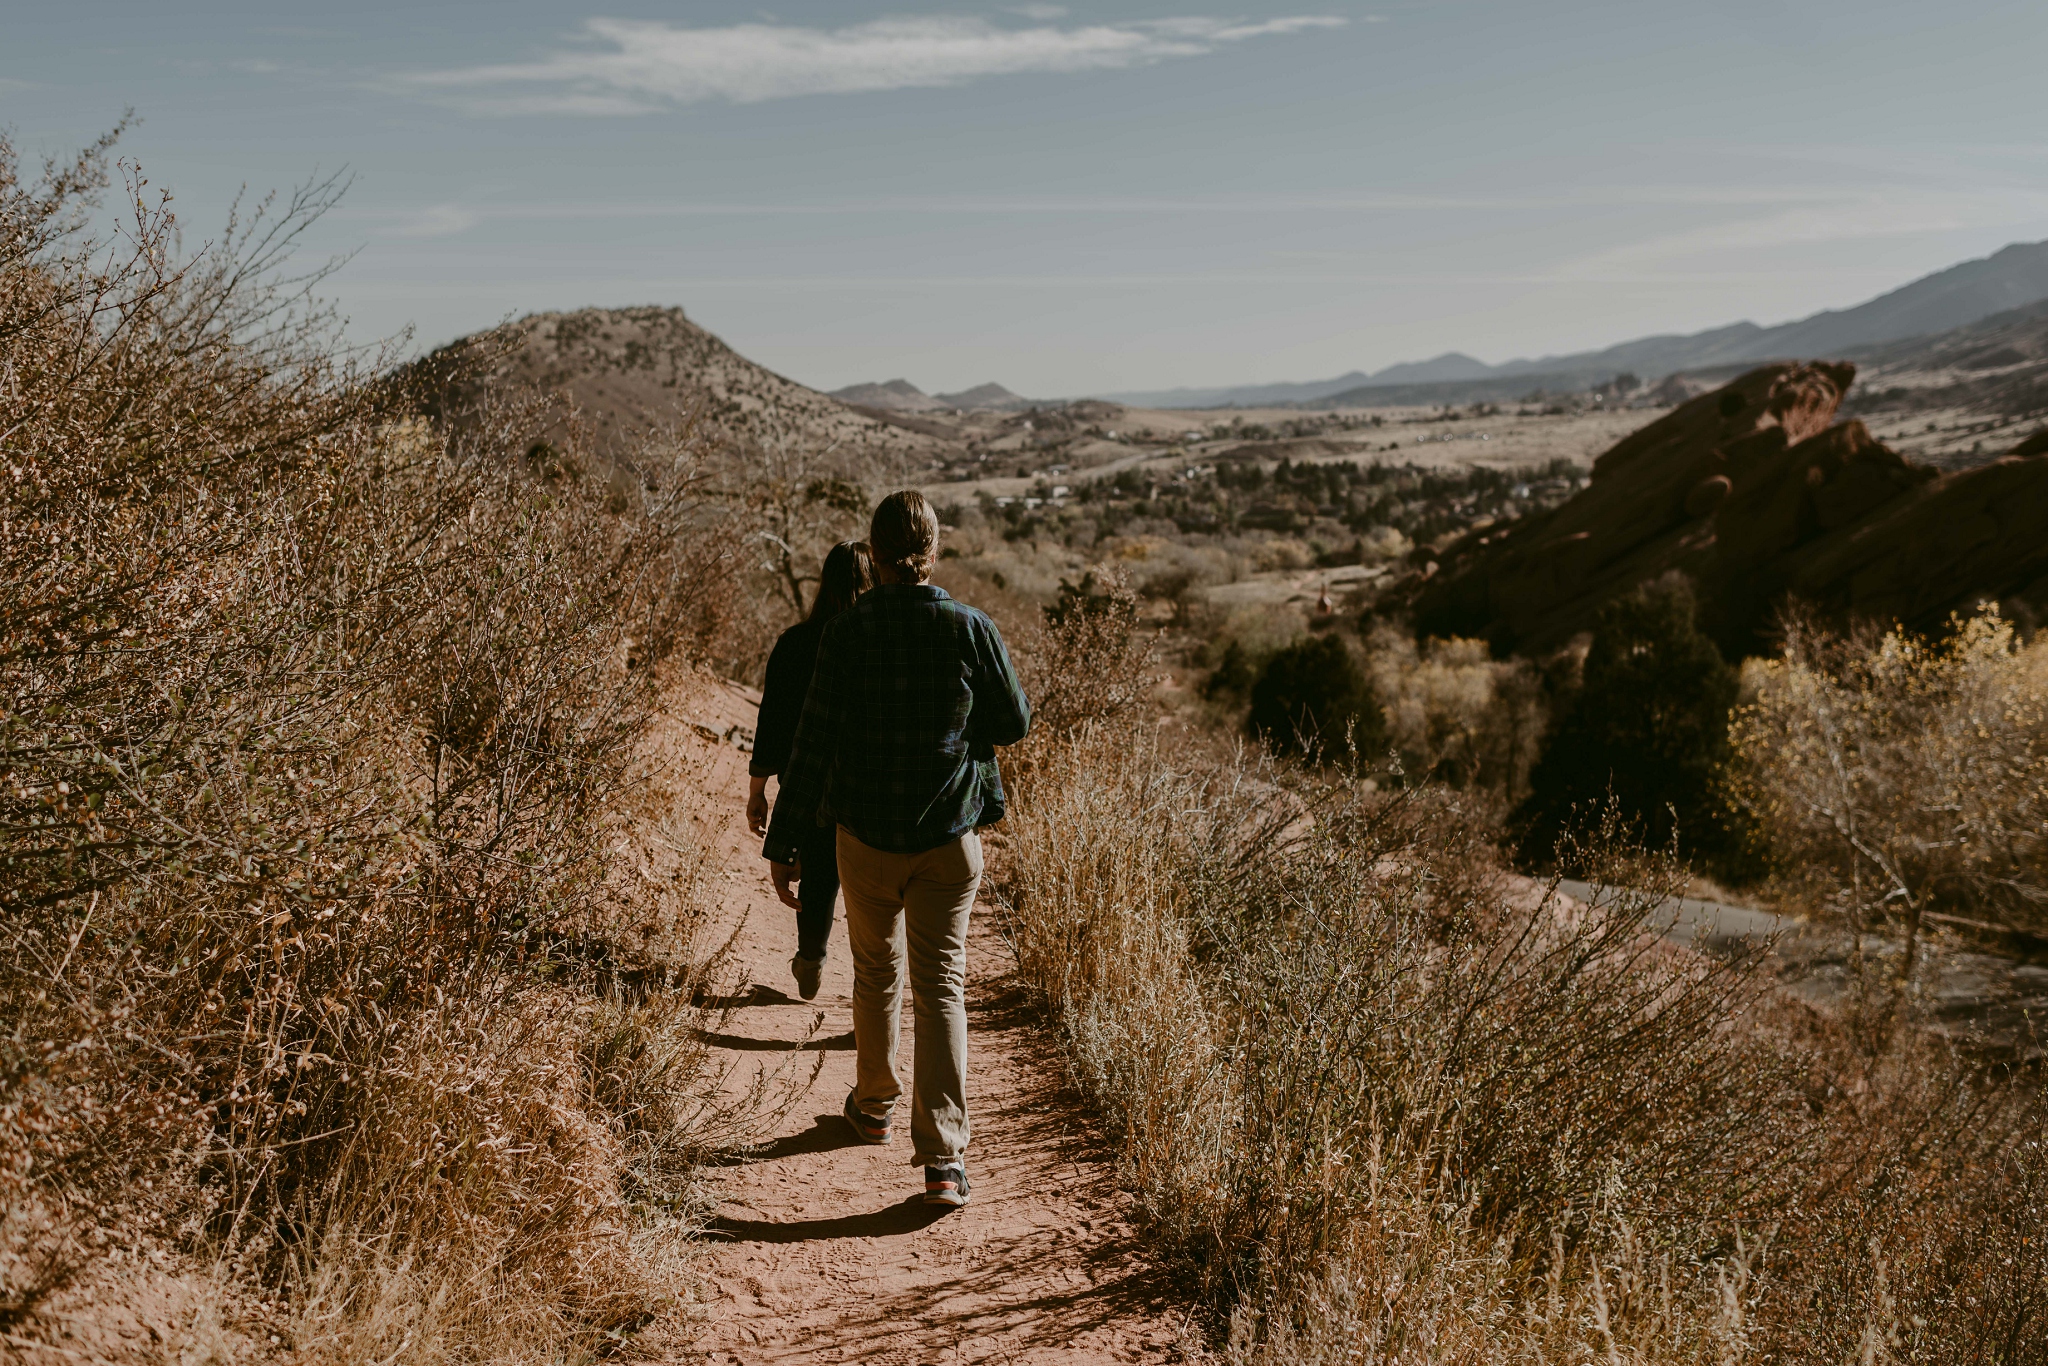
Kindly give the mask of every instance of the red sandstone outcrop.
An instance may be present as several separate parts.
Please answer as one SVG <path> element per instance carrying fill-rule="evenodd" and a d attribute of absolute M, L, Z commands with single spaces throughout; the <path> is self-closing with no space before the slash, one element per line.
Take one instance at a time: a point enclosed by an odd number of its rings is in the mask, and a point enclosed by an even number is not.
<path fill-rule="evenodd" d="M 1703 625 L 1731 656 L 1765 649 L 1778 606 L 1793 595 L 1839 620 L 1872 616 L 1930 630 L 1989 597 L 2023 620 L 2048 618 L 2048 442 L 2038 436 L 1994 465 L 1946 474 L 1910 463 L 1872 437 L 1859 420 L 1830 425 L 1855 372 L 1846 362 L 1766 365 L 1687 403 L 1620 442 L 1597 460 L 1587 489 L 1554 510 L 1470 535 L 1436 555 L 1418 553 L 1415 571 L 1384 603 L 1409 610 L 1424 634 L 1484 636 L 1504 651 L 1552 649 L 1589 627 L 1603 602 L 1672 571 L 1684 572 L 1697 586 Z"/>

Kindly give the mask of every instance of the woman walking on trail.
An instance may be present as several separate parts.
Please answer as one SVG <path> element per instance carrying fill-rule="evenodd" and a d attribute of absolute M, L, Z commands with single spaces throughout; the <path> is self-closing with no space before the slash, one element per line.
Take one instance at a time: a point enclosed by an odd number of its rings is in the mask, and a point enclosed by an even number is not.
<path fill-rule="evenodd" d="M 833 546 L 824 559 L 812 608 L 804 621 L 782 633 L 769 656 L 757 721 L 746 812 L 750 830 L 757 836 L 765 835 L 768 821 L 767 778 L 785 772 L 824 629 L 874 583 L 873 565 L 866 542 L 846 541 Z M 803 1001 L 817 997 L 840 885 L 831 826 L 806 831 L 797 851 L 802 872 L 797 901 L 797 949 L 789 965 Z"/>
<path fill-rule="evenodd" d="M 925 1201 L 955 1206 L 967 1203 L 966 1019 L 964 993 L 968 918 L 984 865 L 976 828 L 1001 818 L 1003 797 L 993 749 L 1024 738 L 1030 711 L 1001 636 L 989 618 L 927 582 L 938 551 L 939 520 L 923 494 L 905 490 L 882 500 L 869 531 L 878 583 L 822 634 L 812 680 L 763 847 L 780 899 L 797 906 L 789 883 L 806 879 L 807 841 L 819 827 L 833 829 L 853 961 L 857 1080 L 843 1111 L 856 1136 L 869 1143 L 889 1143 L 901 1086 L 896 1072 L 906 953 L 916 1021 L 911 1099 L 912 1164 L 925 1167 Z"/>

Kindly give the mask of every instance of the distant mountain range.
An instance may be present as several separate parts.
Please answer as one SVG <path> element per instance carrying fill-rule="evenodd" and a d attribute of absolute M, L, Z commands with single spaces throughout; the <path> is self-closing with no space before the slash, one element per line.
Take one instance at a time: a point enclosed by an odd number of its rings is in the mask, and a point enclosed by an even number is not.
<path fill-rule="evenodd" d="M 1214 389 L 1178 388 L 1169 390 L 1120 392 L 1103 395 L 1109 400 L 1131 406 L 1157 408 L 1186 408 L 1283 405 L 1313 403 L 1339 393 L 1367 387 L 1460 382 L 1494 377 L 1500 370 L 1461 352 L 1449 352 L 1427 361 L 1398 363 L 1375 373 L 1355 371 L 1325 380 L 1289 383 L 1285 382 Z"/>
<path fill-rule="evenodd" d="M 1794 322 L 1766 328 L 1747 321 L 1694 334 L 1650 336 L 1600 350 L 1511 361 L 1494 367 L 1457 351 L 1425 361 L 1399 364 L 1371 374 L 1357 371 L 1322 381 L 1113 393 L 1102 396 L 1132 406 L 1193 408 L 1371 401 L 1356 391 L 1468 381 L 1509 380 L 1522 376 L 1600 383 L 1626 371 L 1650 380 L 1679 371 L 1774 360 L 1818 357 L 1958 328 L 1999 313 L 2048 300 L 2048 242 L 2010 245 L 1988 258 L 1966 262 L 1925 277 L 1853 308 L 1824 311 Z"/>
<path fill-rule="evenodd" d="M 860 383 L 830 392 L 829 396 L 851 405 L 902 413 L 960 410 L 1006 410 L 1031 406 L 1031 402 L 992 381 L 957 393 L 928 395 L 906 380 L 901 378 L 881 383 Z"/>

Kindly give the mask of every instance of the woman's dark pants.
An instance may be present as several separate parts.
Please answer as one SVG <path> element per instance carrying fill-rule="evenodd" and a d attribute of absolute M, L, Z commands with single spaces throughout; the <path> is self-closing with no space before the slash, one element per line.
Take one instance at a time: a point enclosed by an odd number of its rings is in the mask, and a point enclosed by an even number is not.
<path fill-rule="evenodd" d="M 824 959 L 834 919 L 834 907 L 840 888 L 836 850 L 837 826 L 822 826 L 802 842 L 799 855 L 801 861 L 798 896 L 802 909 L 797 913 L 798 954 L 813 961 Z"/>

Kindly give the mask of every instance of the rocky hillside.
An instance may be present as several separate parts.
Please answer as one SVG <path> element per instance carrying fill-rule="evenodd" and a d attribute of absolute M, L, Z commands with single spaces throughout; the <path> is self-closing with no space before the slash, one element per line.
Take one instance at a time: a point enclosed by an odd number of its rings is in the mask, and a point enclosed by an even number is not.
<path fill-rule="evenodd" d="M 1856 411 L 1919 410 L 1941 407 L 2012 416 L 2048 415 L 2048 301 L 2005 312 L 1935 336 L 1855 352 L 1865 372 L 1865 382 L 1852 404 Z"/>
<path fill-rule="evenodd" d="M 860 383 L 830 392 L 830 397 L 847 404 L 890 411 L 916 413 L 947 410 L 947 405 L 924 393 L 904 378 L 880 383 Z"/>
<path fill-rule="evenodd" d="M 642 307 L 528 315 L 497 332 L 461 339 L 420 363 L 428 367 L 501 342 L 506 352 L 489 366 L 487 379 L 533 385 L 569 398 L 587 439 L 599 454 L 619 460 L 650 434 L 697 417 L 733 439 L 798 442 L 915 467 L 927 463 L 940 444 L 929 436 L 876 420 L 830 397 L 784 378 L 743 357 L 676 308 Z"/>
<path fill-rule="evenodd" d="M 2024 622 L 2048 619 L 2048 440 L 2038 436 L 1992 464 L 1947 473 L 1909 462 L 1872 437 L 1861 421 L 1834 422 L 1856 370 L 1846 362 L 1766 365 L 1686 403 L 1618 443 L 1596 461 L 1588 487 L 1556 509 L 1473 531 L 1440 551 L 1418 551 L 1411 570 L 1381 605 L 1411 612 L 1418 631 L 1431 635 L 1485 636 L 1499 649 L 1529 651 L 1556 647 L 1590 626 L 1603 602 L 1674 570 L 1687 575 L 1698 588 L 1704 625 L 1732 657 L 1765 649 L 1777 607 L 1790 596 L 1809 602 L 1836 618 L 1897 619 L 1922 630 L 1939 628 L 1949 614 L 1991 597 Z"/>
<path fill-rule="evenodd" d="M 925 393 L 907 380 L 900 378 L 882 383 L 860 383 L 832 391 L 830 397 L 860 408 L 901 414 L 991 412 L 1012 411 L 1034 406 L 1032 401 L 1021 398 L 1000 384 L 989 382 L 964 391 L 933 396 Z"/>

